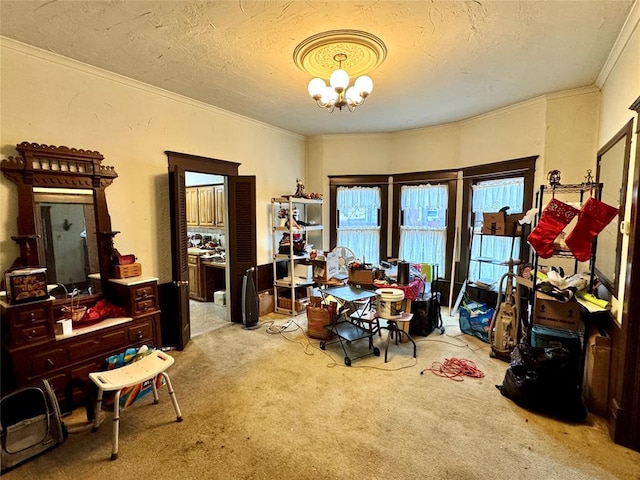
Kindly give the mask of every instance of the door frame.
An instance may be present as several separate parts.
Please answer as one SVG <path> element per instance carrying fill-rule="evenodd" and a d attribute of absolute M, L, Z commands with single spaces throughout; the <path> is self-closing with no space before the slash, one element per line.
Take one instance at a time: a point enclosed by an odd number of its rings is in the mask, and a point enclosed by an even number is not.
<path fill-rule="evenodd" d="M 173 293 L 172 297 L 179 307 L 172 310 L 179 323 L 177 345 L 177 349 L 183 349 L 190 340 L 190 316 L 188 298 L 188 283 L 185 288 L 183 273 L 188 270 L 186 255 L 182 255 L 175 249 L 187 249 L 186 238 L 180 238 L 180 231 L 186 231 L 186 212 L 180 212 L 180 208 L 185 208 L 186 201 L 177 201 L 174 207 L 179 210 L 171 209 L 172 213 L 172 237 L 179 239 L 172 242 L 172 275 Z M 232 177 L 238 176 L 239 163 L 167 150 L 168 164 L 169 174 L 176 171 L 185 172 L 192 172 Z M 177 190 L 183 198 L 185 189 L 184 176 L 178 176 L 181 186 L 177 186 Z M 232 255 L 226 255 L 229 263 L 226 274 L 228 278 L 232 265 Z M 227 235 L 231 227 L 228 222 L 224 222 Z M 233 246 L 228 241 L 227 250 L 232 250 Z M 226 208 L 230 206 L 227 201 Z"/>

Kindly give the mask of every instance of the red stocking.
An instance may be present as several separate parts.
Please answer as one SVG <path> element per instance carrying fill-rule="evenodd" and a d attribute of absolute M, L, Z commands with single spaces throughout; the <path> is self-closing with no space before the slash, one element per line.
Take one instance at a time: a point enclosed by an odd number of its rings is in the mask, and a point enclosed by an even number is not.
<path fill-rule="evenodd" d="M 619 209 L 608 205 L 590 196 L 580 210 L 577 223 L 573 230 L 565 239 L 568 246 L 577 260 L 582 261 L 586 261 L 591 257 L 592 249 L 592 240 L 617 216 Z"/>
<path fill-rule="evenodd" d="M 577 209 L 552 197 L 543 211 L 538 223 L 528 237 L 528 242 L 533 248 L 540 258 L 550 258 L 553 254 L 553 242 L 558 235 L 563 229 L 578 213 Z"/>

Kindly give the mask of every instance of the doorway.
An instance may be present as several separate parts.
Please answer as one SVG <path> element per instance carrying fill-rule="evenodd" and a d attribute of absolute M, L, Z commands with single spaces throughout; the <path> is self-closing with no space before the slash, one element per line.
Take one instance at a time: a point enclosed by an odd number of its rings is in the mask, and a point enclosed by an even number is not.
<path fill-rule="evenodd" d="M 256 199 L 255 176 L 238 176 L 238 169 L 241 164 L 211 158 L 170 151 L 165 151 L 168 157 L 170 205 L 172 282 L 161 286 L 161 302 L 163 341 L 165 345 L 174 346 L 180 350 L 185 348 L 191 337 L 189 278 L 189 266 L 186 197 L 186 172 L 214 175 L 219 175 L 225 178 L 223 194 L 226 206 L 225 227 L 225 254 L 226 262 L 225 277 L 227 317 L 229 321 L 242 324 L 242 283 L 246 271 L 256 265 Z"/>
<path fill-rule="evenodd" d="M 185 186 L 187 233 L 187 250 L 189 270 L 189 301 L 190 339 L 229 324 L 229 317 L 226 300 L 227 296 L 226 287 L 226 220 L 227 216 L 226 197 L 226 176 L 188 171 L 185 174 Z"/>

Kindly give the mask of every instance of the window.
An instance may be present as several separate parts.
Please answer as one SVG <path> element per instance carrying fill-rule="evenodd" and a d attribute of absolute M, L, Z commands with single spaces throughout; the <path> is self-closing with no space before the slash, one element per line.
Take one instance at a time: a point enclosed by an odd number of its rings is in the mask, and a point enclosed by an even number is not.
<path fill-rule="evenodd" d="M 490 284 L 497 282 L 503 274 L 507 272 L 507 266 L 497 264 L 512 258 L 519 258 L 520 238 L 502 236 L 480 235 L 484 212 L 497 212 L 504 207 L 509 207 L 507 214 L 523 213 L 524 187 L 524 176 L 504 179 L 483 181 L 478 181 L 472 184 L 472 217 L 473 221 L 472 230 L 472 245 L 468 275 L 470 281 L 478 280 Z"/>
<path fill-rule="evenodd" d="M 448 189 L 446 185 L 428 185 L 404 186 L 400 188 L 400 231 L 399 258 L 414 263 L 424 263 L 437 264 L 440 272 L 445 272 L 445 265 L 447 234 Z"/>
<path fill-rule="evenodd" d="M 350 248 L 360 260 L 370 263 L 377 264 L 380 260 L 380 225 L 381 196 L 379 187 L 338 187 L 336 200 L 337 214 L 337 245 Z"/>

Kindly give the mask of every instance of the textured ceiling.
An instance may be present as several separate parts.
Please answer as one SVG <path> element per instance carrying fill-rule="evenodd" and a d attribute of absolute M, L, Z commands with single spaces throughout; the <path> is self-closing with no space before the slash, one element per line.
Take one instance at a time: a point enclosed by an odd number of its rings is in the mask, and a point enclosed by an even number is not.
<path fill-rule="evenodd" d="M 391 132 L 457 121 L 544 94 L 594 84 L 633 4 L 633 0 L 535 1 L 338 1 L 334 2 L 272 1 L 19 1 L 1 0 L 0 5 L 0 35 L 71 58 L 291 131 L 306 135 L 364 132 Z M 383 64 L 370 73 L 375 88 L 366 102 L 353 113 L 343 110 L 331 114 L 315 105 L 306 90 L 310 77 L 294 65 L 293 50 L 304 39 L 325 30 L 348 29 L 368 31 L 385 42 L 388 54 Z"/>

